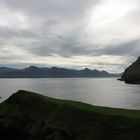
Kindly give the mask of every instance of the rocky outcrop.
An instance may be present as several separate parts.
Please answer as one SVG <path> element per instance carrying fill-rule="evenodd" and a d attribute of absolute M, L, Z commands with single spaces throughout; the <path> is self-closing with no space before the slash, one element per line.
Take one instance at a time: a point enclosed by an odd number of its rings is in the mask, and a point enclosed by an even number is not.
<path fill-rule="evenodd" d="M 97 107 L 90 105 L 78 102 L 69 101 L 61 100 L 54 99 L 47 97 L 34 93 L 20 90 L 0 105 L 0 139 L 3 140 L 94 140 L 139 140 L 140 136 L 140 111 L 136 111 L 119 109 L 106 108 L 102 107 Z"/>
<path fill-rule="evenodd" d="M 138 84 L 140 84 L 140 57 L 138 57 L 138 59 L 132 64 L 127 68 L 126 69 L 124 73 L 123 74 L 121 79 L 127 83 Z"/>

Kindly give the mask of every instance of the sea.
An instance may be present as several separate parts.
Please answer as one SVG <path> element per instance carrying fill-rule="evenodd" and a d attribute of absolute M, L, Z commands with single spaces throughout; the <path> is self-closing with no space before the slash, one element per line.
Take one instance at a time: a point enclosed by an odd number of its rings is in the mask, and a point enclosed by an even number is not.
<path fill-rule="evenodd" d="M 19 90 L 26 90 L 31 91 L 47 96 L 59 99 L 64 99 L 78 101 L 90 104 L 97 106 L 101 106 L 119 108 L 132 109 L 139 110 L 140 108 L 140 85 L 129 84 L 125 84 L 124 82 L 119 81 L 115 78 L 28 78 L 15 78 L 7 79 L 9 78 L 3 79 L 1 77 L 0 82 L 0 102 L 2 102 L 5 100 L 14 93 Z"/>

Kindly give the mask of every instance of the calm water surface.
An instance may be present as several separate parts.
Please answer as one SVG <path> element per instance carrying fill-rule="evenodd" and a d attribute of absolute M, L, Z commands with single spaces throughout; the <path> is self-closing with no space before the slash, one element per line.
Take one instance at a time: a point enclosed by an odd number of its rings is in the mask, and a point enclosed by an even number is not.
<path fill-rule="evenodd" d="M 103 106 L 122 108 L 135 109 L 140 109 L 140 85 L 136 85 L 126 84 L 122 82 L 118 81 L 114 78 L 45 78 L 43 79 L 0 79 L 0 98 L 1 96 L 0 102 L 1 102 L 7 98 L 13 93 L 20 89 L 22 89 L 37 92 L 44 95 L 61 99 L 66 99 L 80 101 L 92 104 L 94 105 Z"/>

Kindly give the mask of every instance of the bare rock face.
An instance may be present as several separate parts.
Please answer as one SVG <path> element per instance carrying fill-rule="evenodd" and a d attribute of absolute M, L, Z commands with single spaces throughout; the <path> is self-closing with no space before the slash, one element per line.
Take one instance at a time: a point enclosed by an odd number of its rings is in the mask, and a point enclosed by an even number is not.
<path fill-rule="evenodd" d="M 126 82 L 126 83 L 139 84 L 140 84 L 140 57 L 138 57 L 138 59 L 132 64 L 127 68 L 126 69 L 123 74 L 122 76 L 122 80 Z"/>

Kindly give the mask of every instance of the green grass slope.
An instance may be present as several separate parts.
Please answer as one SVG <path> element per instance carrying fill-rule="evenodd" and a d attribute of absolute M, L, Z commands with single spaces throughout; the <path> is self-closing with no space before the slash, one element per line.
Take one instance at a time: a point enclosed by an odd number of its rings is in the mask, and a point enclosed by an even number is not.
<path fill-rule="evenodd" d="M 140 140 L 140 110 L 129 110 L 108 108 L 102 107 L 98 107 L 83 103 L 79 102 L 55 99 L 40 95 L 39 94 L 20 90 L 4 102 L 0 104 L 0 138 L 3 140 L 37 140 Z"/>

